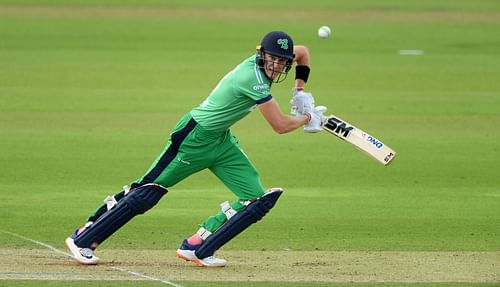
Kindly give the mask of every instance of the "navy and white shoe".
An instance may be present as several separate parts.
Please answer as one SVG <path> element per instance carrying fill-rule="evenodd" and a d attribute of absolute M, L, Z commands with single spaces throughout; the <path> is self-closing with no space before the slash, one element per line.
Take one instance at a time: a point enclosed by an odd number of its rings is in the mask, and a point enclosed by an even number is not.
<path fill-rule="evenodd" d="M 78 263 L 86 265 L 94 265 L 98 264 L 99 260 L 99 258 L 93 254 L 93 250 L 90 248 L 81 248 L 76 245 L 74 241 L 74 239 L 84 230 L 80 229 L 77 229 L 70 237 L 66 238 L 65 243 L 67 247 L 73 256 L 73 257 Z"/>
<path fill-rule="evenodd" d="M 210 256 L 202 259 L 198 258 L 195 254 L 196 249 L 201 245 L 193 245 L 188 243 L 187 240 L 184 240 L 181 245 L 179 249 L 177 250 L 176 255 L 180 258 L 194 263 L 202 267 L 224 267 L 226 264 L 226 260 L 218 258 L 214 256 Z"/>

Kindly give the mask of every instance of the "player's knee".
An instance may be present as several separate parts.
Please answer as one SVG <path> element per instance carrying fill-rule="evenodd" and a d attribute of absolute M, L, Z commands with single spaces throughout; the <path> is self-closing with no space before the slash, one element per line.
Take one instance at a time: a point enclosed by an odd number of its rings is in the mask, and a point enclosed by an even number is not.
<path fill-rule="evenodd" d="M 261 219 L 263 217 L 268 213 L 271 208 L 273 208 L 280 196 L 284 189 L 278 188 L 273 188 L 266 191 L 263 196 L 262 196 L 249 205 L 246 210 L 257 220 Z"/>
<path fill-rule="evenodd" d="M 157 204 L 164 194 L 165 195 L 167 193 L 167 189 L 165 187 L 155 184 L 151 183 L 151 184 L 142 185 L 134 189 L 129 193 L 123 199 L 132 212 L 136 214 L 142 214 Z"/>
<path fill-rule="evenodd" d="M 251 205 L 247 210 L 250 216 L 251 215 L 255 220 L 255 221 L 259 220 L 265 216 L 269 211 L 269 208 L 268 208 L 263 204 L 261 202 L 257 201 L 257 202 Z"/>
<path fill-rule="evenodd" d="M 232 205 L 227 201 L 221 204 L 221 211 L 226 215 L 226 219 L 229 220 L 234 216 L 240 212 L 244 212 L 258 220 L 265 216 L 274 205 L 283 191 L 283 189 L 279 188 L 273 188 L 268 190 L 259 196 L 254 199 L 248 200 L 241 200 L 237 202 Z"/>

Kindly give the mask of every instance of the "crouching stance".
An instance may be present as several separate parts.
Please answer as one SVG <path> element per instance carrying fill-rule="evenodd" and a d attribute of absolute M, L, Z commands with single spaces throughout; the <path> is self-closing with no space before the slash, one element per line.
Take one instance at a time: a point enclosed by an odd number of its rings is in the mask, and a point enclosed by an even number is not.
<path fill-rule="evenodd" d="M 237 139 L 230 131 L 230 127 L 250 113 L 258 108 L 273 130 L 280 134 L 290 132 L 304 126 L 304 132 L 321 132 L 322 115 L 315 111 L 313 95 L 305 92 L 303 87 L 309 77 L 309 52 L 305 46 L 295 46 L 290 36 L 283 32 L 274 31 L 265 35 L 255 53 L 246 59 L 224 76 L 205 100 L 181 118 L 170 135 L 166 146 L 145 175 L 133 182 L 132 187 L 105 199 L 105 204 L 98 208 L 89 218 L 84 226 L 78 229 L 66 240 L 66 244 L 77 261 L 83 264 L 97 264 L 98 259 L 93 253 L 96 247 L 134 217 L 152 208 L 173 186 L 187 177 L 207 168 L 236 196 L 237 201 L 222 203 L 222 211 L 204 221 L 198 231 L 183 242 L 177 252 L 178 257 L 206 267 L 220 267 L 226 264 L 225 260 L 214 257 L 214 252 L 251 225 L 264 217 L 273 207 L 284 190 L 278 189 L 264 190 L 258 172 L 245 153 L 241 149 Z M 282 113 L 277 103 L 270 93 L 271 86 L 284 80 L 294 62 L 296 62 L 295 77 L 292 102 L 293 117 Z"/>

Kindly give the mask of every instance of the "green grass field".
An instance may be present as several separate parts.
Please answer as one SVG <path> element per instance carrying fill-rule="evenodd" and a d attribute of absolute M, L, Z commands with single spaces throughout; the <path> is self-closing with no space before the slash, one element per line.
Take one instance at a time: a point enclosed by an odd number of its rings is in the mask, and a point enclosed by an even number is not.
<path fill-rule="evenodd" d="M 63 240 L 107 196 L 142 175 L 163 147 L 176 119 L 203 100 L 226 72 L 251 54 L 263 35 L 270 30 L 285 30 L 296 42 L 310 47 L 312 72 L 308 87 L 319 104 L 328 106 L 330 111 L 381 139 L 399 153 L 393 164 L 385 168 L 351 146 L 325 133 L 311 135 L 298 131 L 284 135 L 275 134 L 257 110 L 231 129 L 259 170 L 265 187 L 281 186 L 287 191 L 270 215 L 220 250 L 231 252 L 333 252 L 444 252 L 494 254 L 496 274 L 474 280 L 418 280 L 399 282 L 384 280 L 348 281 L 336 280 L 334 275 L 314 280 L 280 281 L 270 277 L 236 283 L 226 279 L 224 271 L 199 270 L 181 261 L 162 267 L 160 261 L 150 261 L 156 268 L 145 270 L 121 260 L 112 263 L 161 278 L 165 269 L 174 268 L 180 274 L 195 274 L 197 279 L 166 276 L 181 286 L 495 286 L 500 285 L 500 147 L 500 1 L 465 1 L 325 1 L 252 1 L 252 5 L 233 1 L 87 0 L 0 0 L 0 257 L 43 247 L 9 234 L 14 233 L 64 250 Z M 234 197 L 210 172 L 202 172 L 173 187 L 165 198 L 145 216 L 138 217 L 102 245 L 99 251 L 135 250 L 148 254 L 167 249 L 171 257 L 183 238 L 196 230 L 198 223 L 217 211 L 219 203 Z M 0 286 L 163 286 L 158 281 L 72 281 L 30 278 L 19 275 L 36 273 L 45 257 L 25 257 L 33 262 L 33 269 L 19 271 L 2 259 L 0 265 Z M 294 73 L 284 83 L 273 85 L 273 95 L 287 113 Z M 333 27 L 333 37 L 324 41 L 315 33 L 321 24 Z M 47 266 L 72 265 L 67 258 L 59 258 Z M 400 50 L 420 50 L 423 55 L 401 55 Z M 218 276 L 214 279 L 203 281 L 204 276 Z M 89 273 L 76 265 L 70 268 Z"/>

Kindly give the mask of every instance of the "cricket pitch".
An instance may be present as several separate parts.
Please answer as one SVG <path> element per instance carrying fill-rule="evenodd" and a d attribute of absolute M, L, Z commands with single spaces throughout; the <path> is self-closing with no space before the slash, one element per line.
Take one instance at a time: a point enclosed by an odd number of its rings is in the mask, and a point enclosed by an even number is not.
<path fill-rule="evenodd" d="M 500 252 L 441 252 L 339 251 L 220 251 L 217 255 L 228 260 L 228 265 L 224 268 L 201 268 L 177 258 L 174 250 L 99 250 L 98 255 L 102 259 L 102 264 L 95 266 L 83 266 L 64 256 L 45 249 L 0 249 L 0 280 L 148 280 L 132 273 L 139 273 L 163 280 L 174 281 L 215 281 L 230 282 L 234 281 L 273 282 L 400 282 L 408 283 L 445 282 L 493 283 L 500 281 Z M 132 272 L 120 272 L 126 270 Z"/>

